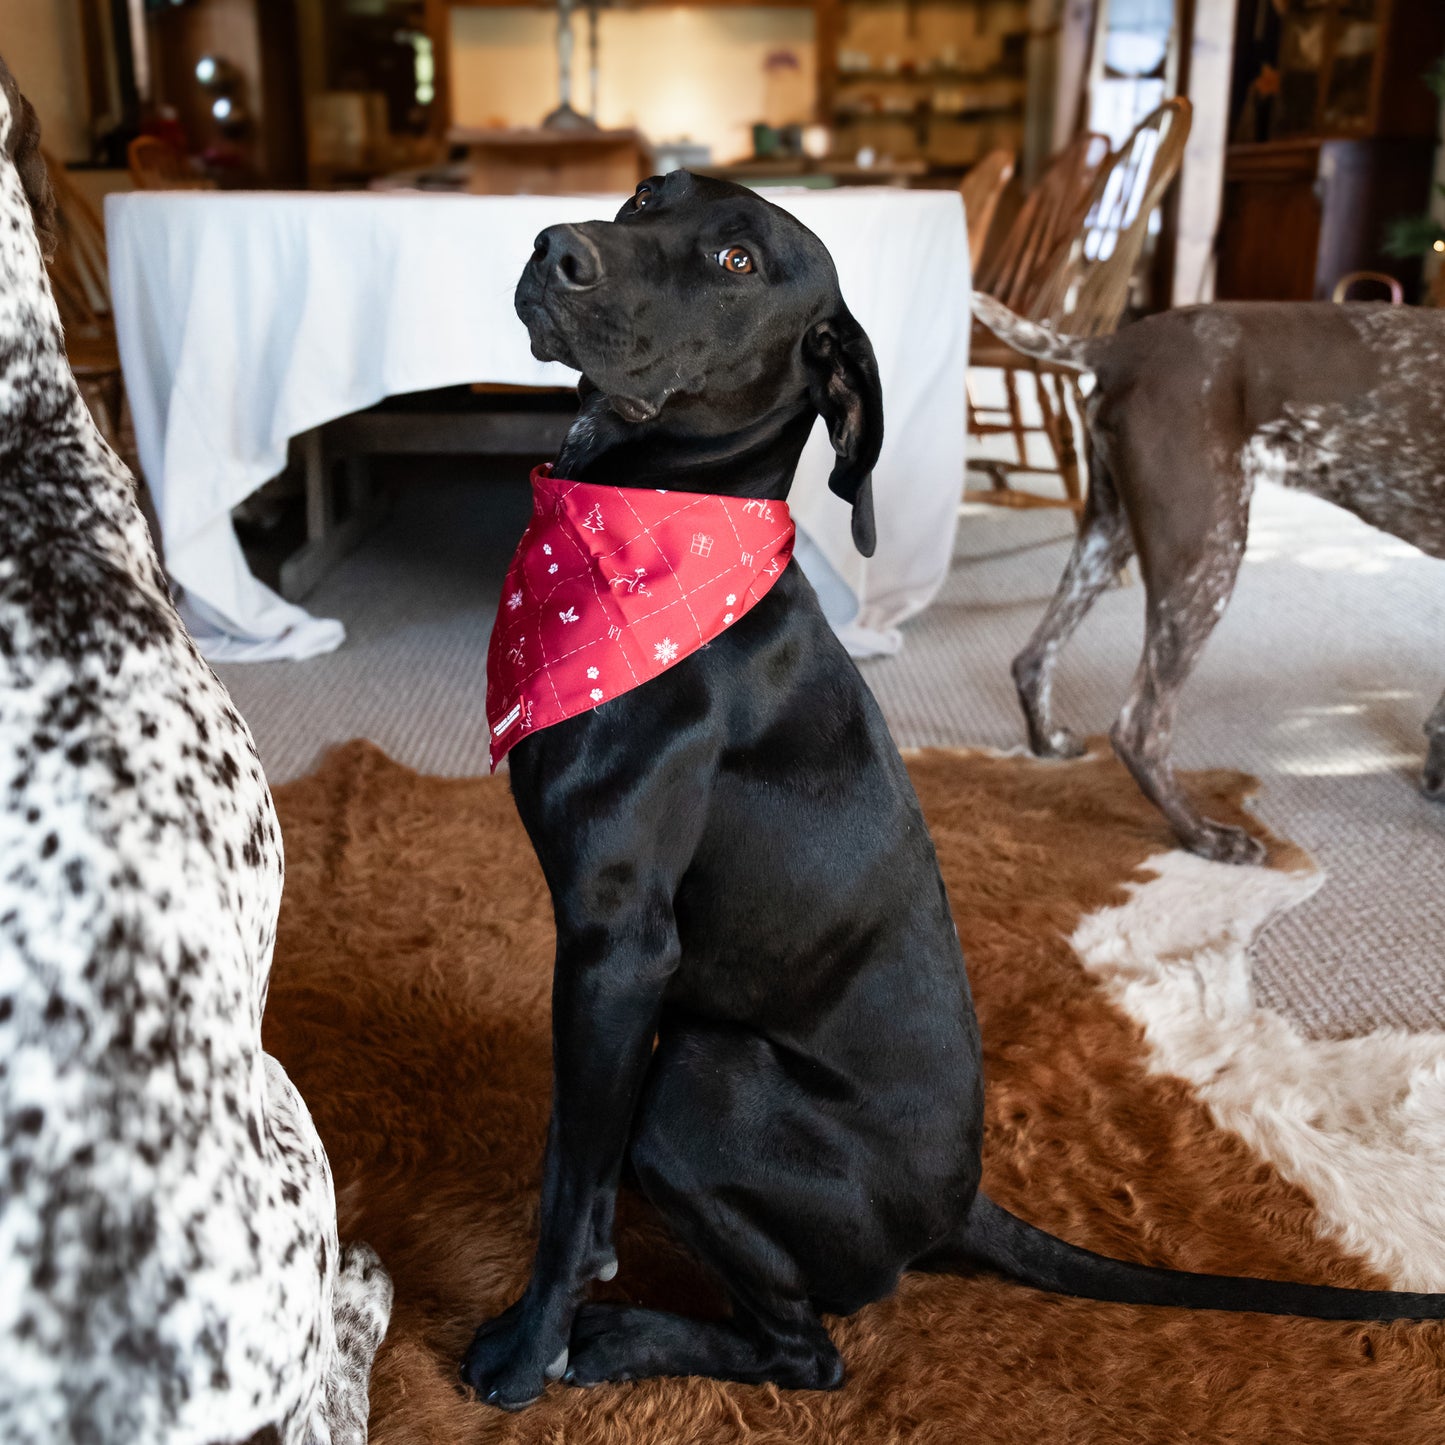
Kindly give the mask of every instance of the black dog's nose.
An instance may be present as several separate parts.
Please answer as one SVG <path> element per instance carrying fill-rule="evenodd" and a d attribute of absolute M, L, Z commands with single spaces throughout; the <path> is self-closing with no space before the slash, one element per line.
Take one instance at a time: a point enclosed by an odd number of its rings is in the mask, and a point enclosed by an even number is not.
<path fill-rule="evenodd" d="M 587 289 L 598 284 L 603 277 L 603 264 L 595 245 L 580 231 L 569 225 L 554 225 L 540 233 L 534 243 L 533 264 L 543 273 L 549 272 L 555 284 L 570 289 Z"/>

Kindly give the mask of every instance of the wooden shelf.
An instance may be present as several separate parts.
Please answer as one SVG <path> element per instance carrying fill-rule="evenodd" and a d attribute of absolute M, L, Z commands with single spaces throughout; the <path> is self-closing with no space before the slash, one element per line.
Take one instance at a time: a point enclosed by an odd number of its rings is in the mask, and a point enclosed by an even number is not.
<path fill-rule="evenodd" d="M 940 111 L 924 109 L 921 113 L 930 119 L 960 121 L 1023 117 L 1025 104 L 1021 101 L 1003 106 L 968 108 L 960 110 Z M 906 111 L 873 111 L 840 109 L 833 111 L 834 124 L 852 124 L 875 121 L 915 122 L 921 112 L 917 108 Z"/>
<path fill-rule="evenodd" d="M 716 8 L 751 7 L 804 9 L 811 10 L 815 8 L 815 0 L 629 0 L 628 8 L 645 8 L 682 5 L 696 7 Z M 527 8 L 553 12 L 555 8 L 554 0 L 428 0 L 446 9 L 505 8 L 512 9 Z"/>
<path fill-rule="evenodd" d="M 869 167 L 861 167 L 851 160 L 838 158 L 818 160 L 762 161 L 743 161 L 728 165 L 704 168 L 702 173 L 740 181 L 755 180 L 789 181 L 794 179 L 802 181 L 810 177 L 828 177 L 843 185 L 876 183 L 889 184 L 922 177 L 928 173 L 928 163 L 922 158 L 899 159 Z"/>
<path fill-rule="evenodd" d="M 995 84 L 1008 80 L 1020 82 L 1026 78 L 1022 71 L 991 70 L 969 72 L 939 68 L 926 70 L 892 71 L 838 71 L 838 84 L 859 83 L 890 83 L 895 82 L 961 84 Z"/>
<path fill-rule="evenodd" d="M 945 170 L 955 174 L 993 146 L 1021 144 L 1026 78 L 1022 51 L 1028 35 L 1025 7 L 1019 6 L 1003 20 L 1009 30 L 990 34 L 966 15 L 999 7 L 1001 0 L 817 0 L 819 112 L 839 133 L 843 150 L 869 143 L 928 163 L 930 174 Z M 865 108 L 856 101 L 864 87 L 871 87 L 905 109 Z"/>

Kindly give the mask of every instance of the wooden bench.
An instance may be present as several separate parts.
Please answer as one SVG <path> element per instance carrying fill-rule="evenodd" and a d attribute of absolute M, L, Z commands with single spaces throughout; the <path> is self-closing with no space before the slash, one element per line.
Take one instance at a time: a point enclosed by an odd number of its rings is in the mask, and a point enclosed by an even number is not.
<path fill-rule="evenodd" d="M 371 409 L 331 421 L 295 439 L 304 475 L 306 542 L 280 565 L 280 592 L 293 602 L 305 597 L 385 513 L 387 500 L 373 483 L 368 460 L 377 455 L 529 456 L 541 459 L 555 455 L 576 413 L 575 391 L 487 385 L 389 398 Z"/>

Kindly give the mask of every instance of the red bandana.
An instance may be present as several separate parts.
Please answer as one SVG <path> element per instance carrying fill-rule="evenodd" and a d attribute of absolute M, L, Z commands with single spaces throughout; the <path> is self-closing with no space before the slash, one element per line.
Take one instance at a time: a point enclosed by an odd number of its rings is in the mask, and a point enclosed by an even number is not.
<path fill-rule="evenodd" d="M 786 502 L 593 485 L 553 477 L 548 466 L 532 472 L 534 513 L 508 571 L 488 653 L 487 709 L 492 770 L 521 737 L 593 708 L 654 678 L 715 638 L 766 595 L 791 558 L 795 528 Z"/>

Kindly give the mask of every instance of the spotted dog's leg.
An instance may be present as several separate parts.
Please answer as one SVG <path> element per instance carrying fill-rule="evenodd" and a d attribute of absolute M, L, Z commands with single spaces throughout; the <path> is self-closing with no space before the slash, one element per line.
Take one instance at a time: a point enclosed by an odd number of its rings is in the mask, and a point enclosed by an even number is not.
<path fill-rule="evenodd" d="M 374 1357 L 385 1335 L 393 1299 L 393 1284 L 376 1254 L 365 1243 L 355 1242 L 343 1250 L 333 1298 L 336 1350 L 334 1364 L 326 1382 L 323 1413 L 329 1433 L 320 1436 L 315 1445 L 365 1445 L 367 1438 L 370 1374 Z"/>
<path fill-rule="evenodd" d="M 280 1063 L 266 1056 L 268 1134 L 278 1148 L 279 1198 L 290 1216 L 278 1236 L 289 1240 L 279 1269 L 282 1297 L 306 1312 L 312 1348 L 296 1361 L 297 1384 L 279 1428 L 282 1445 L 366 1445 L 370 1366 L 388 1323 L 392 1297 L 392 1284 L 376 1255 L 365 1244 L 353 1243 L 343 1252 L 337 1244 L 335 1198 L 329 1163 L 307 1107 Z"/>
<path fill-rule="evenodd" d="M 1140 557 L 1147 594 L 1145 646 L 1129 697 L 1110 734 L 1115 749 L 1146 795 L 1162 810 L 1185 848 L 1203 857 L 1220 862 L 1253 863 L 1263 859 L 1265 846 L 1245 831 L 1204 819 L 1179 784 L 1169 756 L 1179 694 L 1230 597 L 1244 549 L 1248 504 L 1237 509 L 1219 507 L 1213 525 L 1157 549 L 1141 549 Z"/>
<path fill-rule="evenodd" d="M 1440 700 L 1426 722 L 1424 729 L 1428 739 L 1428 751 L 1422 779 L 1422 787 L 1426 796 L 1435 801 L 1445 802 L 1445 694 Z"/>
<path fill-rule="evenodd" d="M 1012 673 L 1028 729 L 1030 748 L 1039 757 L 1074 757 L 1083 754 L 1084 746 L 1066 729 L 1055 727 L 1052 714 L 1052 682 L 1058 655 L 1105 586 L 1115 577 L 1134 552 L 1128 521 L 1103 458 L 1096 450 L 1092 458 L 1090 488 L 1080 529 L 1060 583 L 1046 613 L 1024 650 L 1013 660 Z"/>

